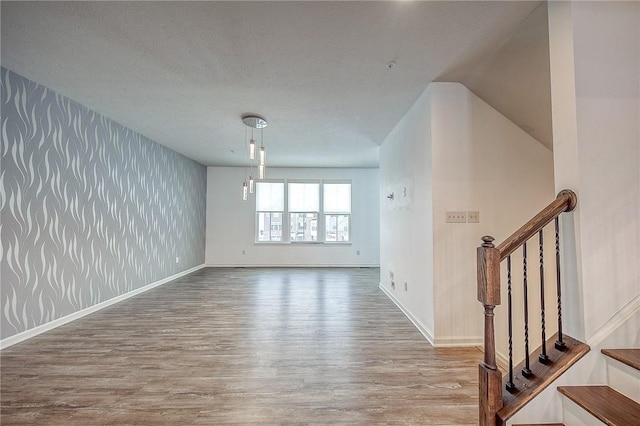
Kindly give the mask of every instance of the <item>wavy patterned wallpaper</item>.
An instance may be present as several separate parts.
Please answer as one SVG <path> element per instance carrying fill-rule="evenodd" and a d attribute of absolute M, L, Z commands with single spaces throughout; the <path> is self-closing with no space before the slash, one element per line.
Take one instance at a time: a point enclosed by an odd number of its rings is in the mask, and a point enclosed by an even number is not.
<path fill-rule="evenodd" d="M 1 315 L 1 338 L 5 338 L 128 292 L 176 273 L 204 263 L 205 227 L 206 168 L 40 85 L 2 68 L 1 73 L 2 120 L 0 153 Z"/>

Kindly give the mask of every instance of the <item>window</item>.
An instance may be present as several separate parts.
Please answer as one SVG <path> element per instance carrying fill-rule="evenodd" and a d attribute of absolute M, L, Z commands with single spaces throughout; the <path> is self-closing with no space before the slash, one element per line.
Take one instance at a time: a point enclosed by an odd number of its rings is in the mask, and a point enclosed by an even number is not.
<path fill-rule="evenodd" d="M 351 183 L 325 183 L 323 186 L 323 202 L 325 222 L 325 234 L 324 241 L 329 242 L 350 242 L 350 224 L 351 202 Z"/>
<path fill-rule="evenodd" d="M 266 182 L 262 181 L 256 183 L 256 242 L 310 242 L 349 243 L 351 226 L 351 183 L 342 181 L 316 181 Z"/>
<path fill-rule="evenodd" d="M 319 183 L 288 183 L 288 209 L 290 217 L 290 242 L 303 242 L 318 241 L 318 219 L 320 208 L 320 187 Z"/>
<path fill-rule="evenodd" d="M 283 241 L 282 228 L 283 230 L 284 202 L 284 182 L 256 182 L 256 211 L 257 215 L 256 240 L 260 242 L 265 242 L 274 241 L 278 242 Z"/>

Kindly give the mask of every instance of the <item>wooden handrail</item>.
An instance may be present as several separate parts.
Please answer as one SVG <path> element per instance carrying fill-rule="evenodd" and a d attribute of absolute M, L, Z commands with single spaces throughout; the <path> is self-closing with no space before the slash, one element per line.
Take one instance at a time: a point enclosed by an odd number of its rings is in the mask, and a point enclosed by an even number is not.
<path fill-rule="evenodd" d="M 571 211 L 575 208 L 577 201 L 577 195 L 572 190 L 563 190 L 557 195 L 556 199 L 497 247 L 493 245 L 494 238 L 490 236 L 482 236 L 483 243 L 477 250 L 477 298 L 484 308 L 484 360 L 479 366 L 479 426 L 495 426 L 498 412 L 503 408 L 502 387 L 502 374 L 496 364 L 495 332 L 494 325 L 494 308 L 501 304 L 500 275 L 500 263 L 562 213 Z M 558 236 L 556 228 L 556 256 L 559 256 Z M 558 280 L 558 305 L 560 308 L 560 293 Z"/>
<path fill-rule="evenodd" d="M 562 213 L 573 211 L 577 203 L 577 196 L 573 191 L 566 189 L 557 194 L 557 198 L 504 241 L 496 247 L 500 253 L 500 260 L 503 260 L 512 253 L 526 241 L 532 237 L 544 227 Z"/>

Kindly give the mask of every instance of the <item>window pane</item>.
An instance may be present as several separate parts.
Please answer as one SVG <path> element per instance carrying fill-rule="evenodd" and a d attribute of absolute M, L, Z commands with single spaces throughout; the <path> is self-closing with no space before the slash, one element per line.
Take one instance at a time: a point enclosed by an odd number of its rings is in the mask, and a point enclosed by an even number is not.
<path fill-rule="evenodd" d="M 288 206 L 290 212 L 319 212 L 319 183 L 288 183 Z"/>
<path fill-rule="evenodd" d="M 282 213 L 271 213 L 271 228 L 270 226 L 271 241 L 282 241 L 282 220 L 283 216 Z"/>
<path fill-rule="evenodd" d="M 258 241 L 282 241 L 282 213 L 270 213 L 258 212 Z"/>
<path fill-rule="evenodd" d="M 350 215 L 325 215 L 325 241 L 330 242 L 350 242 Z"/>
<path fill-rule="evenodd" d="M 258 213 L 258 241 L 269 241 L 270 233 L 266 230 L 270 229 L 270 213 Z"/>
<path fill-rule="evenodd" d="M 324 184 L 324 212 L 341 213 L 350 213 L 351 201 L 351 184 Z"/>
<path fill-rule="evenodd" d="M 280 182 L 256 182 L 256 211 L 284 211 L 284 183 Z"/>
<path fill-rule="evenodd" d="M 317 231 L 318 213 L 290 213 L 290 242 L 301 241 L 317 241 Z"/>

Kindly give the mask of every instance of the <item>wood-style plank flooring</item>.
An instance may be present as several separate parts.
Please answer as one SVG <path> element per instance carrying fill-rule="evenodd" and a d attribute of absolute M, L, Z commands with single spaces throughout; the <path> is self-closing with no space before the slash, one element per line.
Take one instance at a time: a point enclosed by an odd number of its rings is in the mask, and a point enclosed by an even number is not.
<path fill-rule="evenodd" d="M 1 425 L 24 424 L 182 424 L 441 424 L 452 425 L 477 424 L 477 365 L 481 358 L 479 349 L 434 349 L 378 287 L 379 269 L 277 269 L 207 268 L 1 351 Z"/>

